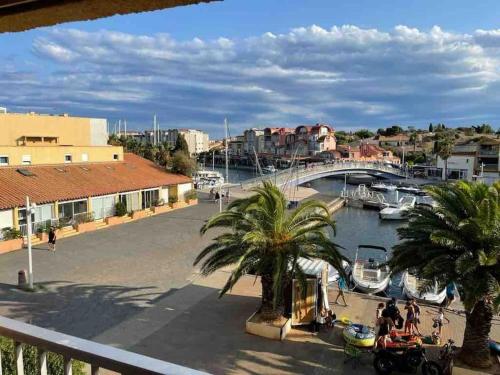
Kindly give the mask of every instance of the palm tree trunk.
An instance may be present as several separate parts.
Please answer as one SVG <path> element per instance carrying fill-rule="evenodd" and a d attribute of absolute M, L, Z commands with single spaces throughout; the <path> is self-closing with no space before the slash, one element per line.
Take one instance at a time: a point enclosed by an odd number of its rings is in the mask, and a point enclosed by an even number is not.
<path fill-rule="evenodd" d="M 466 313 L 466 325 L 464 335 L 464 339 L 461 351 L 459 355 L 460 359 L 464 361 L 468 365 L 474 367 L 485 368 L 491 366 L 491 360 L 489 346 L 489 336 L 493 315 L 492 305 L 482 300 L 477 302 L 472 311 Z"/>
<path fill-rule="evenodd" d="M 278 303 L 274 306 L 273 278 L 273 277 L 269 275 L 261 275 L 262 295 L 260 313 L 263 320 L 274 320 L 283 315 L 284 310 L 283 308 L 282 299 L 280 298 Z"/>

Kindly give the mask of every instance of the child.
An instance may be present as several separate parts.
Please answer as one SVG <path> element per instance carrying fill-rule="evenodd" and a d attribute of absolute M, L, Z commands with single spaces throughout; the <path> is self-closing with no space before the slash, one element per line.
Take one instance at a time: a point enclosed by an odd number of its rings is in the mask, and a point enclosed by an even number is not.
<path fill-rule="evenodd" d="M 440 337 L 442 336 L 442 327 L 444 323 L 444 321 L 445 319 L 449 325 L 449 319 L 444 316 L 444 309 L 441 307 L 440 306 L 438 313 L 438 315 L 432 320 L 434 321 L 433 328 L 437 329 L 438 330 L 434 332 Z"/>

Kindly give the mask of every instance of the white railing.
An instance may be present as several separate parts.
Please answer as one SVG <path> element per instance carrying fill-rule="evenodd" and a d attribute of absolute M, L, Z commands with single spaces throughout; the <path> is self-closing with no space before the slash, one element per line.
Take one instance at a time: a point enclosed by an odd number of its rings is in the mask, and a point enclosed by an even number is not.
<path fill-rule="evenodd" d="M 274 182 L 279 186 L 305 179 L 322 173 L 347 170 L 374 170 L 378 172 L 388 173 L 402 177 L 405 177 L 405 172 L 399 168 L 392 167 L 383 163 L 359 161 L 343 161 L 326 164 L 311 164 L 307 166 L 300 166 L 259 177 L 242 182 L 241 186 L 245 189 L 253 187 L 263 182 L 261 181 L 268 180 Z"/>
<path fill-rule="evenodd" d="M 59 222 L 59 219 L 48 219 L 41 221 L 32 223 L 32 232 L 30 232 L 34 235 L 37 234 L 39 229 L 45 230 L 48 227 L 52 226 L 57 227 Z M 19 224 L 19 229 L 23 237 L 27 235 L 27 224 L 21 224 L 20 226 Z"/>
<path fill-rule="evenodd" d="M 15 365 L 18 375 L 24 375 L 23 346 L 28 345 L 38 348 L 40 375 L 47 375 L 47 367 L 48 352 L 56 353 L 62 355 L 64 359 L 64 375 L 72 375 L 72 361 L 77 360 L 87 363 L 91 366 L 91 375 L 98 375 L 101 369 L 110 370 L 120 374 L 157 375 L 208 375 L 206 373 L 134 353 L 46 329 L 0 316 L 0 336 L 12 339 L 15 344 Z"/>

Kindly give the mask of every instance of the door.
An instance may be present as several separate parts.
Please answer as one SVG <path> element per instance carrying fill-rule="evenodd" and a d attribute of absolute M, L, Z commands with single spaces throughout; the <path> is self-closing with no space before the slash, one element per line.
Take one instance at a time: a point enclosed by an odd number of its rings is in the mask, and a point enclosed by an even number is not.
<path fill-rule="evenodd" d="M 292 325 L 302 325 L 309 324 L 315 320 L 317 312 L 316 306 L 317 296 L 317 279 L 307 279 L 306 282 L 307 287 L 305 297 L 300 284 L 295 278 L 292 284 Z"/>
<path fill-rule="evenodd" d="M 115 207 L 115 196 L 105 196 L 103 197 L 96 197 L 92 198 L 92 209 L 94 216 L 94 220 L 103 219 L 114 215 Z"/>

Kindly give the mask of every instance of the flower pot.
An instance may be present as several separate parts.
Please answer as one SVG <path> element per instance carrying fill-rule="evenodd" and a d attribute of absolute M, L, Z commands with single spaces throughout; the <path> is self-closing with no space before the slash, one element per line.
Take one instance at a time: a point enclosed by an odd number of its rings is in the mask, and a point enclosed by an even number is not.
<path fill-rule="evenodd" d="M 41 233 L 37 233 L 37 235 L 38 239 L 42 242 L 48 242 L 48 234 L 44 232 L 39 232 Z"/>
<path fill-rule="evenodd" d="M 194 199 L 190 199 L 186 202 L 190 205 L 194 205 L 198 204 L 198 199 L 196 198 Z"/>
<path fill-rule="evenodd" d="M 96 224 L 93 220 L 92 222 L 89 222 L 77 224 L 75 230 L 76 228 L 77 232 L 82 233 L 96 230 L 97 229 Z"/>
<path fill-rule="evenodd" d="M 14 239 L 2 241 L 0 241 L 0 253 L 4 253 L 20 249 L 23 247 L 23 240 L 24 239 L 20 238 L 18 239 Z"/>
<path fill-rule="evenodd" d="M 170 205 L 172 209 L 176 209 L 184 207 L 185 203 L 181 202 L 172 202 L 174 203 L 170 203 Z"/>
<path fill-rule="evenodd" d="M 106 218 L 105 221 L 108 226 L 111 226 L 124 223 L 125 217 L 126 216 L 119 217 L 121 216 L 112 216 Z"/>
<path fill-rule="evenodd" d="M 140 211 L 135 211 L 133 212 L 131 217 L 135 220 L 135 219 L 139 219 L 147 217 L 147 214 L 145 210 L 138 210 Z"/>
<path fill-rule="evenodd" d="M 162 206 L 158 206 L 152 207 L 153 212 L 154 214 L 158 214 L 170 211 L 171 209 L 172 208 L 168 205 L 164 205 Z"/>
<path fill-rule="evenodd" d="M 291 319 L 283 317 L 281 321 L 273 322 L 268 322 L 260 320 L 260 314 L 256 312 L 246 321 L 246 332 L 252 334 L 263 337 L 276 340 L 283 340 L 286 336 L 291 330 Z"/>

